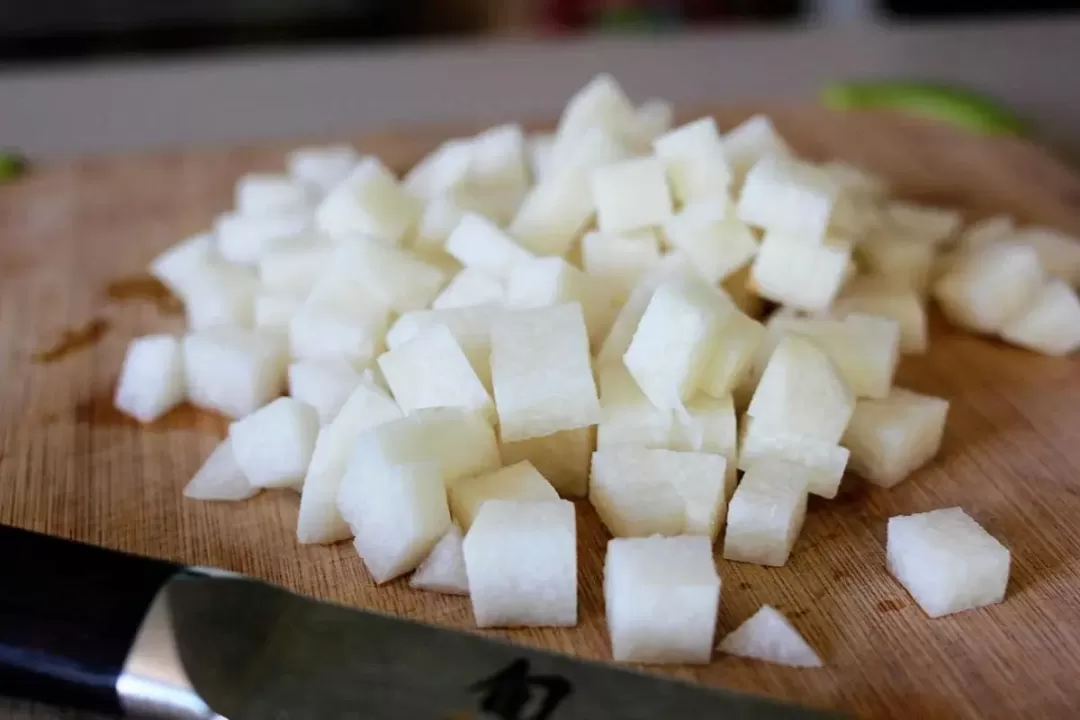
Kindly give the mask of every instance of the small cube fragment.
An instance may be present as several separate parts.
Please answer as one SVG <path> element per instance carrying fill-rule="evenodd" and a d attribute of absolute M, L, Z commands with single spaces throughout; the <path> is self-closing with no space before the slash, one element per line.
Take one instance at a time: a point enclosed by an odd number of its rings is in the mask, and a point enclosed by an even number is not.
<path fill-rule="evenodd" d="M 955 507 L 917 514 L 891 517 L 888 522 L 886 555 L 888 570 L 908 591 L 929 617 L 938 617 L 1003 601 L 1006 593 L 1010 566 L 1010 551 L 960 508 Z"/>
<path fill-rule="evenodd" d="M 759 161 L 746 175 L 737 207 L 738 218 L 749 225 L 789 236 L 799 243 L 818 245 L 824 242 L 837 195 L 837 186 L 823 173 L 815 167 L 785 156 L 771 155 Z"/>
<path fill-rule="evenodd" d="M 1015 316 L 1003 326 L 1000 332 L 1002 338 L 1012 344 L 1037 352 L 1053 356 L 1066 356 L 1080 348 L 1080 303 L 1076 292 L 1070 284 L 1060 279 L 1046 284 L 1024 311 Z"/>
<path fill-rule="evenodd" d="M 450 506 L 452 515 L 467 533 L 484 503 L 492 499 L 526 501 L 558 500 L 559 496 L 555 489 L 529 461 L 521 461 L 486 474 L 459 480 L 448 488 Z"/>
<path fill-rule="evenodd" d="M 797 464 L 809 472 L 807 491 L 815 495 L 829 499 L 836 496 L 850 456 L 849 448 L 810 437 L 803 436 L 772 427 L 753 418 L 745 416 L 741 429 L 739 443 L 738 470 L 749 471 L 757 462 L 775 460 Z"/>
<path fill-rule="evenodd" d="M 719 283 L 750 263 L 758 251 L 759 243 L 752 230 L 735 216 L 726 195 L 699 200 L 686 206 L 663 226 L 664 236 L 672 247 L 684 253 L 698 273 L 711 283 Z"/>
<path fill-rule="evenodd" d="M 563 500 L 528 502 L 491 500 L 482 507 L 464 541 L 463 549 L 474 616 L 478 627 L 571 626 L 577 624 L 577 550 L 575 510 L 571 502 Z"/>
<path fill-rule="evenodd" d="M 376 157 L 366 157 L 354 168 L 349 175 L 331 190 L 318 206 L 315 216 L 317 226 L 330 237 L 337 238 L 355 233 L 362 233 L 390 245 L 398 244 L 419 219 L 423 204 L 399 185 L 395 177 Z"/>
<path fill-rule="evenodd" d="M 294 398 L 315 408 L 321 425 L 325 425 L 332 421 L 360 381 L 360 374 L 349 364 L 340 360 L 314 359 L 295 362 L 288 367 L 289 394 Z"/>
<path fill-rule="evenodd" d="M 792 624 L 777 610 L 765 604 L 756 613 L 723 639 L 717 649 L 727 654 L 746 658 L 762 660 L 776 664 L 793 667 L 823 667 L 823 661 Z"/>
<path fill-rule="evenodd" d="M 186 335 L 183 340 L 183 362 L 188 399 L 197 407 L 217 411 L 229 417 L 238 418 L 248 415 L 280 394 L 285 384 L 287 356 L 282 343 L 277 339 L 239 328 L 215 328 Z"/>
<path fill-rule="evenodd" d="M 650 228 L 626 233 L 589 232 L 583 237 L 581 245 L 583 268 L 591 276 L 609 281 L 617 288 L 621 299 L 625 299 L 649 269 L 658 264 L 661 259 L 659 242 L 655 231 Z"/>
<path fill-rule="evenodd" d="M 934 295 L 946 317 L 955 324 L 972 332 L 983 333 L 997 332 L 1026 309 L 1038 295 L 1044 284 L 1044 275 L 1038 255 L 1030 246 L 1007 242 L 1000 242 L 988 246 L 964 258 L 935 284 Z"/>
<path fill-rule="evenodd" d="M 116 390 L 114 403 L 117 409 L 143 423 L 153 422 L 177 406 L 185 398 L 184 359 L 180 341 L 173 336 L 164 334 L 138 337 L 129 344 L 124 360 Z"/>
<path fill-rule="evenodd" d="M 252 485 L 247 476 L 237 462 L 230 439 L 226 438 L 214 450 L 185 487 L 183 493 L 185 497 L 196 500 L 211 501 L 236 501 L 248 499 L 260 492 L 261 488 Z"/>
<path fill-rule="evenodd" d="M 864 399 L 857 402 L 851 421 L 841 442 L 851 451 L 851 467 L 854 472 L 873 484 L 891 488 L 931 460 L 940 448 L 949 404 L 946 400 L 895 387 L 888 397 L 878 400 Z"/>
<path fill-rule="evenodd" d="M 701 536 L 654 537 L 615 539 L 608 541 L 604 570 L 604 597 L 608 629 L 611 636 L 613 659 L 617 661 L 655 663 L 706 663 L 710 660 L 721 591 L 721 582 L 714 565 L 710 539 Z"/>
<path fill-rule="evenodd" d="M 591 174 L 591 192 L 596 206 L 598 228 L 604 232 L 625 232 L 663 224 L 672 215 L 673 207 L 663 164 L 656 156 L 628 160 L 596 168 Z"/>
<path fill-rule="evenodd" d="M 789 156 L 793 153 L 788 145 L 776 130 L 770 118 L 765 115 L 754 115 L 723 136 L 724 151 L 736 186 L 741 186 L 747 173 L 762 159 L 769 156 Z"/>
<path fill-rule="evenodd" d="M 446 250 L 467 268 L 478 270 L 493 278 L 505 280 L 516 265 L 533 257 L 531 253 L 482 215 L 470 212 L 465 214 L 446 241 Z"/>
<path fill-rule="evenodd" d="M 653 147 L 656 155 L 664 165 L 674 198 L 683 205 L 706 198 L 724 198 L 732 178 L 725 157 L 723 144 L 714 119 L 708 116 L 667 132 L 653 141 Z"/>
<path fill-rule="evenodd" d="M 454 595 L 468 595 L 469 591 L 462 547 L 463 543 L 462 531 L 455 523 L 450 528 L 436 544 L 425 559 L 410 578 L 409 585 L 413 588 Z"/>
<path fill-rule="evenodd" d="M 452 280 L 433 301 L 431 305 L 432 309 L 436 310 L 460 307 L 467 307 L 493 303 L 500 304 L 505 301 L 506 293 L 503 283 L 499 280 L 487 275 L 483 272 L 466 267 L 456 274 Z"/>
<path fill-rule="evenodd" d="M 743 477 L 729 504 L 724 542 L 724 559 L 778 567 L 785 565 L 802 528 L 807 504 L 807 485 L 810 473 L 800 465 L 774 460 L 757 462 Z"/>
<path fill-rule="evenodd" d="M 230 424 L 229 437 L 238 463 L 253 486 L 265 488 L 297 488 L 301 485 L 310 463 L 319 429 L 318 415 L 313 407 L 293 398 L 281 397 L 239 421 Z"/>
<path fill-rule="evenodd" d="M 831 239 L 822 244 L 808 243 L 793 235 L 770 231 L 763 239 L 751 269 L 751 279 L 756 293 L 765 298 L 796 309 L 816 312 L 828 309 L 847 276 L 852 250 L 850 243 Z"/>

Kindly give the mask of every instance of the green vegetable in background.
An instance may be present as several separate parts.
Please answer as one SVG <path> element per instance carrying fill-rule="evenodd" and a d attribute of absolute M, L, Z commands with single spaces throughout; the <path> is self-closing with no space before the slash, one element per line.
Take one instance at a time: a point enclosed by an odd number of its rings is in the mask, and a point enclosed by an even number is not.
<path fill-rule="evenodd" d="M 824 89 L 821 97 L 826 107 L 837 110 L 888 109 L 947 122 L 974 131 L 989 134 L 1006 134 L 1025 135 L 1028 131 L 1028 124 L 1012 111 L 993 99 L 973 91 L 928 83 L 908 81 L 839 82 Z"/>
<path fill-rule="evenodd" d="M 0 183 L 13 180 L 23 175 L 28 170 L 28 163 L 25 157 L 16 151 L 12 150 L 0 150 Z"/>

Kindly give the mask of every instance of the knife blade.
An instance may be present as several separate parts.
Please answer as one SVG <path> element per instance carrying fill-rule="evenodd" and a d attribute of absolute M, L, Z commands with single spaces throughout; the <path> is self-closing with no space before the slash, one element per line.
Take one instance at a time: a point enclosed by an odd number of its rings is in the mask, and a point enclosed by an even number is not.
<path fill-rule="evenodd" d="M 679 682 L 637 671 L 519 646 L 486 637 L 318 601 L 240 575 L 158 561 L 0 525 L 0 694 L 108 713 L 147 718 L 237 720 L 429 719 L 568 720 L 653 720 L 661 718 L 750 718 L 777 720 L 834 717 L 771 700 Z"/>

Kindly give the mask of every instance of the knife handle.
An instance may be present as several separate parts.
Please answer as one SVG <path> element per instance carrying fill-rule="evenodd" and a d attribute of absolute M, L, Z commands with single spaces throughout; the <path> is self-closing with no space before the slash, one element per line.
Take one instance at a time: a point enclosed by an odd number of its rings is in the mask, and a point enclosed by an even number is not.
<path fill-rule="evenodd" d="M 134 556 L 76 542 L 0 525 L 0 694 L 57 705 L 119 715 L 123 710 L 115 687 L 141 623 L 157 593 L 182 567 L 171 563 Z"/>

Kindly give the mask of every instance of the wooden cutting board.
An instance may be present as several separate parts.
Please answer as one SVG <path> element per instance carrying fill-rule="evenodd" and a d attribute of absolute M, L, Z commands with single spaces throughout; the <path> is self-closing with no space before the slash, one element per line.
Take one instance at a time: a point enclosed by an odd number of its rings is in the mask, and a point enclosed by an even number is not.
<path fill-rule="evenodd" d="M 892 491 L 868 489 L 852 477 L 834 502 L 814 501 L 789 565 L 775 570 L 717 560 L 724 586 L 718 633 L 728 632 L 765 602 L 781 608 L 823 655 L 827 668 L 801 671 L 718 655 L 708 667 L 659 669 L 681 677 L 871 717 L 954 718 L 1072 717 L 1080 699 L 1080 360 L 1046 358 L 950 329 L 935 319 L 931 353 L 902 361 L 900 385 L 949 398 L 952 404 L 940 459 Z M 182 330 L 182 317 L 140 280 L 147 262 L 170 243 L 206 227 L 231 204 L 233 182 L 242 172 L 281 169 L 285 145 L 99 158 L 39 168 L 28 179 L 0 188 L 0 521 L 129 551 L 251 574 L 318 597 L 450 626 L 471 627 L 468 600 L 411 591 L 403 580 L 376 589 L 351 546 L 301 547 L 293 539 L 299 497 L 288 492 L 266 493 L 243 504 L 204 504 L 183 499 L 180 490 L 226 431 L 222 419 L 183 408 L 150 427 L 140 427 L 111 410 L 111 394 L 126 344 L 138 334 Z M 841 157 L 887 175 L 909 197 L 960 204 L 977 216 L 998 212 L 1080 233 L 1080 180 L 1047 154 L 1020 141 L 981 139 L 907 120 L 877 116 L 837 117 L 816 109 L 776 109 L 773 114 L 785 136 L 810 157 Z M 883 568 L 886 518 L 959 504 L 1013 551 L 1013 571 L 1005 604 L 935 620 L 928 619 Z M 505 631 L 498 635 L 591 658 L 609 658 L 601 589 L 602 558 L 607 534 L 587 504 L 579 504 L 580 622 L 577 628 Z M 359 139 L 359 146 L 404 170 L 447 133 L 392 133 Z M 731 126 L 745 111 L 720 112 L 721 125 Z"/>

